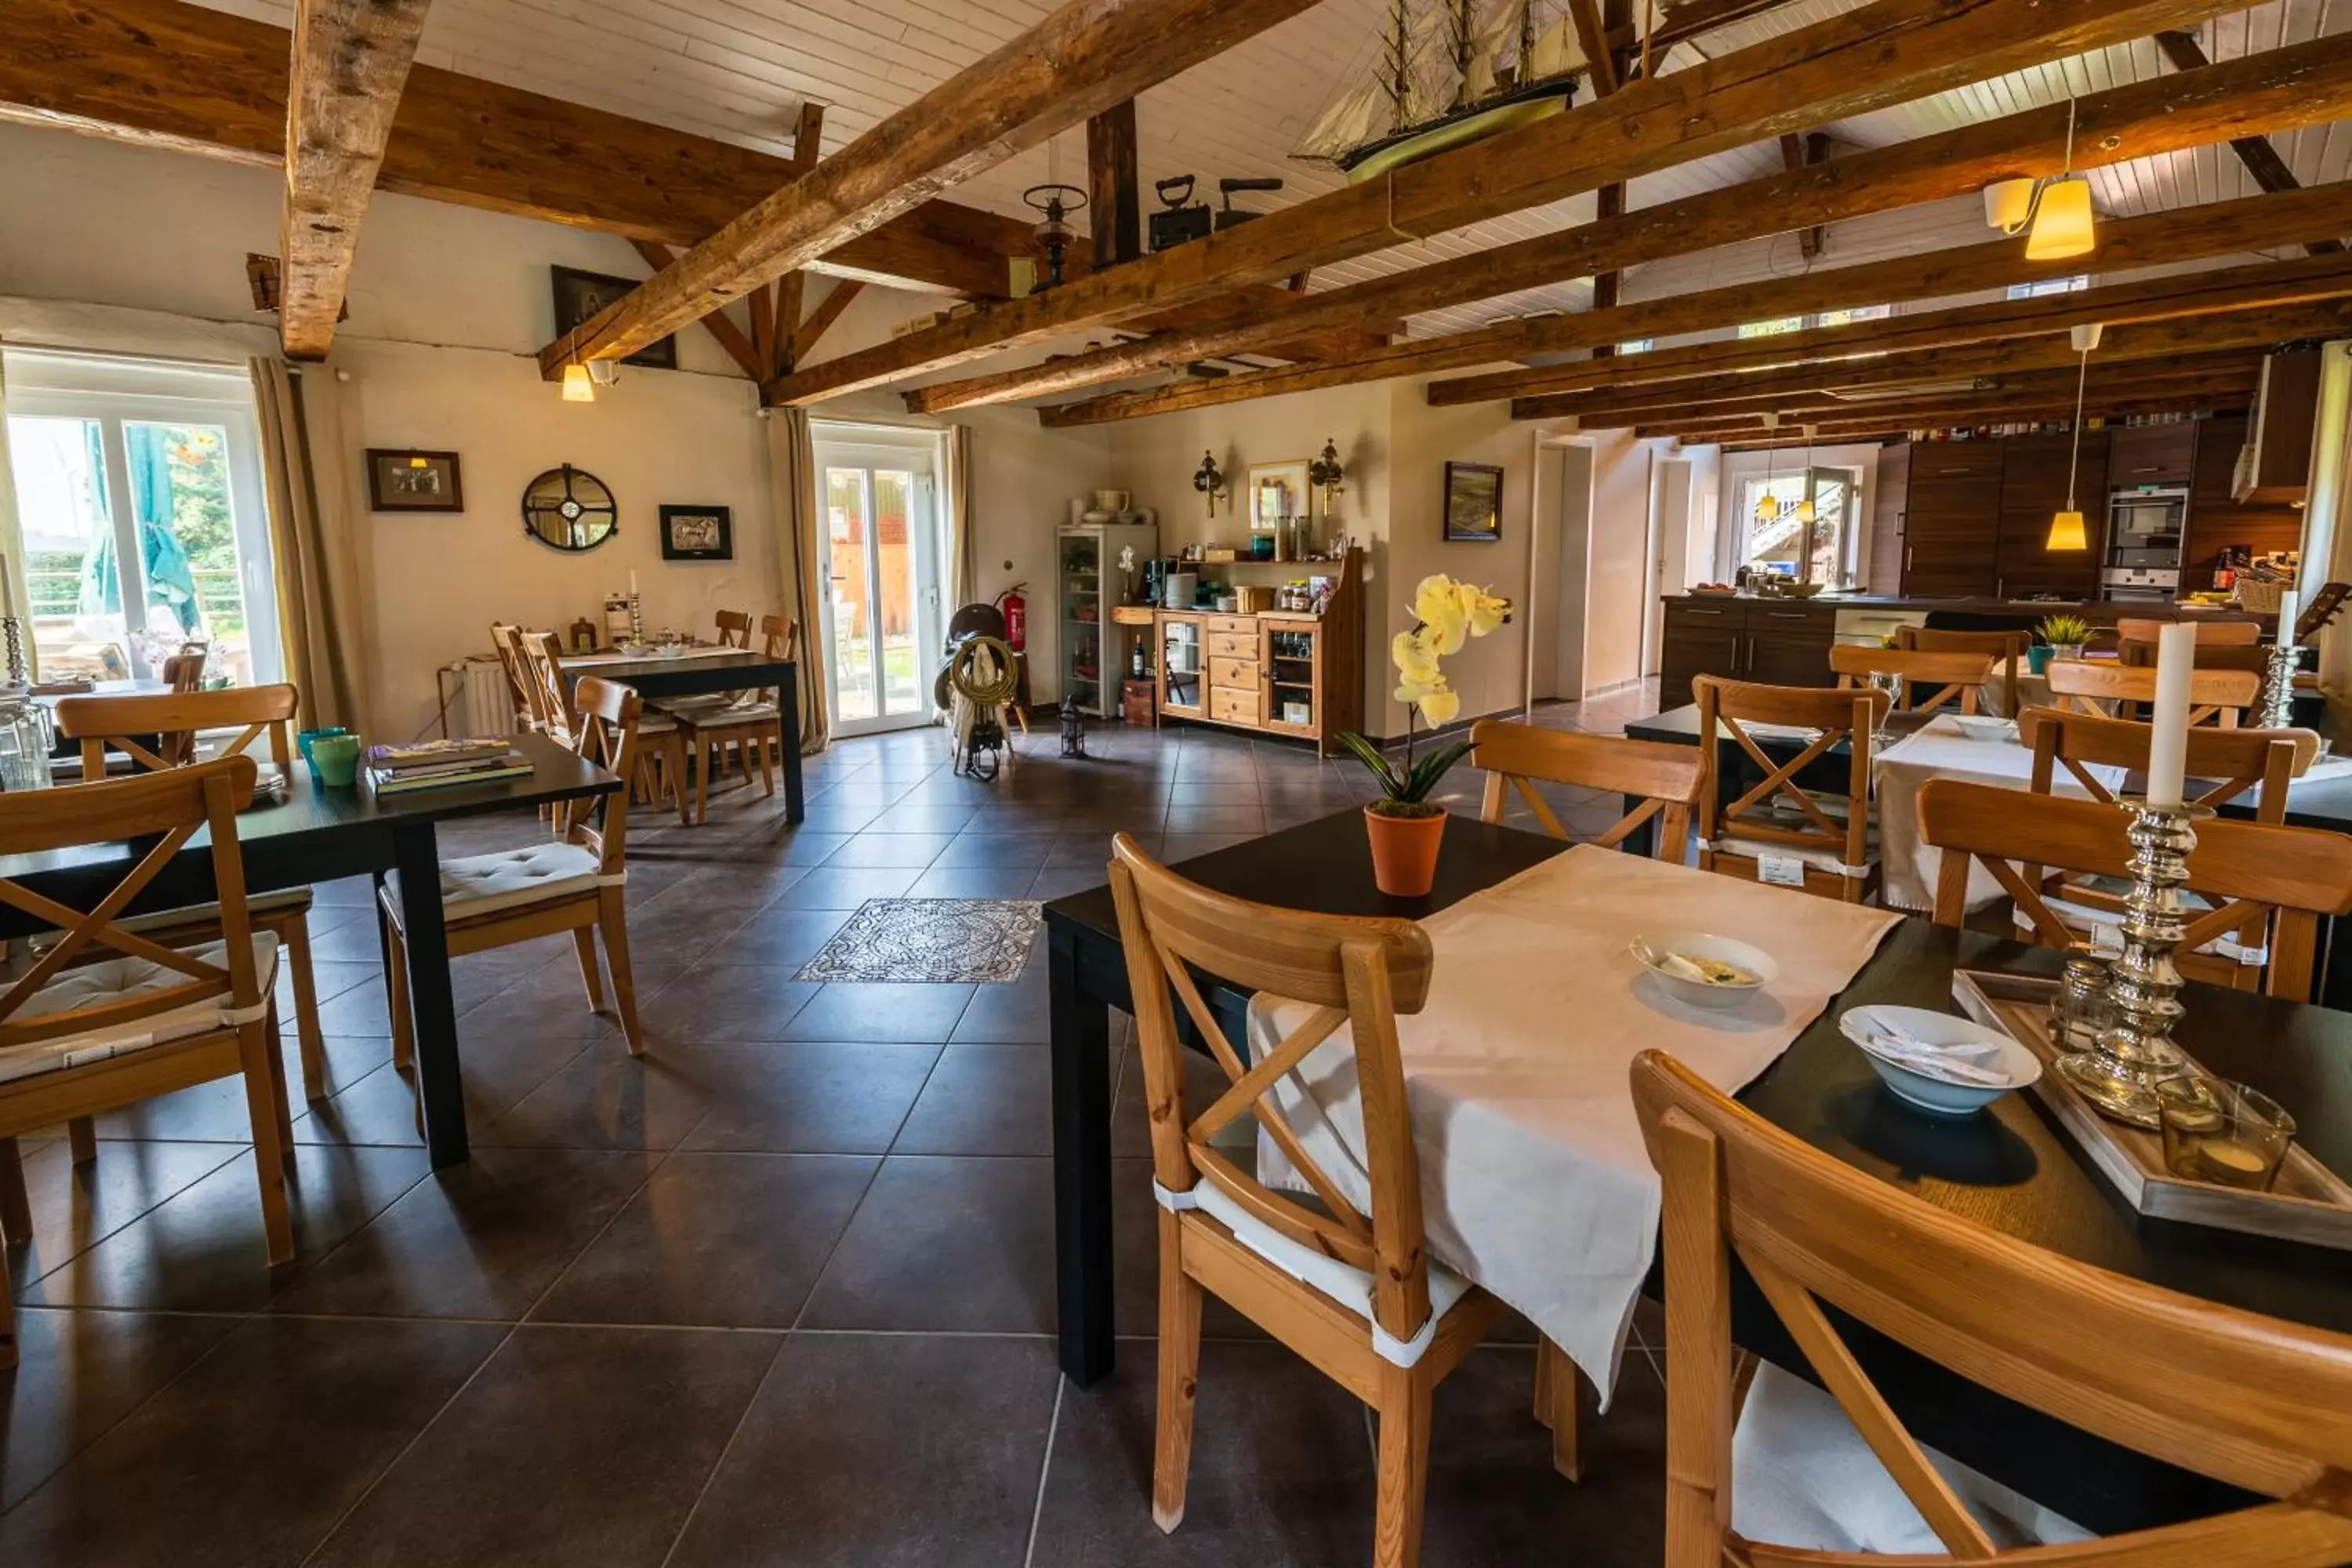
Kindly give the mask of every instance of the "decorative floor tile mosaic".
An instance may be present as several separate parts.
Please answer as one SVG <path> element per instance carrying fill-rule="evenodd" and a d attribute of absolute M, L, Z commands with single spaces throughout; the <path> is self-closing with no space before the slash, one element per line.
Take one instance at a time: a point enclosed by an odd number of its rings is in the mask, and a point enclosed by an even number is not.
<path fill-rule="evenodd" d="M 862 904 L 829 942 L 798 972 L 796 979 L 811 982 L 1010 983 L 1020 975 L 1028 958 L 1040 921 L 1041 903 L 1024 900 L 874 899 Z"/>

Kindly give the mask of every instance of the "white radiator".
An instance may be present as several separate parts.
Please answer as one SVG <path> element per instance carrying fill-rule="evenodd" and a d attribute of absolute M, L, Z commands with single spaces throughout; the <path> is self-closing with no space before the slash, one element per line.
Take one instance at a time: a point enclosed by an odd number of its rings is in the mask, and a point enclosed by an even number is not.
<path fill-rule="evenodd" d="M 503 669 L 496 658 L 468 658 L 462 666 L 462 710 L 451 713 L 451 733 L 468 736 L 505 736 L 518 731 L 517 715 Z"/>

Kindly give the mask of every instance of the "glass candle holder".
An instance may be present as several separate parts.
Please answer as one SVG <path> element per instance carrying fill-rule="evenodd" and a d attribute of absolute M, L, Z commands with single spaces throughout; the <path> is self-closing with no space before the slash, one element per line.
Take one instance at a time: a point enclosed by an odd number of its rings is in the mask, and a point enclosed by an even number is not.
<path fill-rule="evenodd" d="M 2273 1100 L 2252 1087 L 2200 1076 L 2167 1079 L 2156 1089 L 2167 1169 L 2177 1177 L 2249 1190 L 2268 1191 L 2292 1143 L 2296 1126 L 2292 1117 Z"/>
<path fill-rule="evenodd" d="M 2093 1050 L 2116 1019 L 2108 987 L 2110 975 L 2106 961 L 2086 950 L 2075 950 L 2066 960 L 2062 986 L 2051 1003 L 2051 1031 L 2058 1049 L 2068 1054 Z"/>

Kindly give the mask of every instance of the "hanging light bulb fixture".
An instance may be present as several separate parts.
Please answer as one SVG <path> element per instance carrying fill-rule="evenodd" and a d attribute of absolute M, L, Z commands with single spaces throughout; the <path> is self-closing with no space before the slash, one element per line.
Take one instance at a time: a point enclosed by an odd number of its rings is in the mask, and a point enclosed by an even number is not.
<path fill-rule="evenodd" d="M 1990 184 L 1983 192 L 1987 223 L 2008 237 L 2026 232 L 2025 258 L 2030 260 L 2060 260 L 2090 253 L 2096 244 L 2091 188 L 2087 177 L 2072 170 L 2072 147 L 2075 130 L 2076 102 L 2070 95 L 2063 173 L 2048 179 L 2016 178 Z"/>
<path fill-rule="evenodd" d="M 1773 411 L 1766 411 L 1763 416 L 1766 427 L 1775 437 L 1771 445 L 1768 445 L 1768 467 L 1765 490 L 1757 506 L 1755 514 L 1758 521 L 1768 524 L 1777 521 L 1780 512 L 1780 504 L 1772 488 L 1776 479 L 1777 440 L 1780 415 Z"/>
<path fill-rule="evenodd" d="M 570 403 L 594 403 L 595 391 L 589 369 L 585 364 L 575 362 L 565 365 L 562 379 L 562 400 Z"/>
<path fill-rule="evenodd" d="M 1801 426 L 1807 442 L 1804 468 L 1802 471 L 1803 494 L 1796 508 L 1797 519 L 1810 529 L 1816 520 L 1817 511 L 1811 481 L 1811 459 L 1817 426 L 1810 423 Z"/>
<path fill-rule="evenodd" d="M 2068 497 L 2064 509 L 2053 514 L 2044 548 L 2052 552 L 2076 552 L 2089 549 L 2085 521 L 2076 504 L 2075 486 L 2083 427 L 2088 354 L 2099 344 L 2103 325 L 2095 322 L 2074 326 L 2070 332 L 2071 343 L 2080 356 L 2077 395 L 2073 429 L 2073 453 L 2070 459 Z"/>

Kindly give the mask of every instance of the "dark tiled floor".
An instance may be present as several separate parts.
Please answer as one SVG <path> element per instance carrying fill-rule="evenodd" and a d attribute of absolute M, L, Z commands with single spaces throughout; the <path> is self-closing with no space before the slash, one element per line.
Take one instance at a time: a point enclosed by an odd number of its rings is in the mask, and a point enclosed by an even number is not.
<path fill-rule="evenodd" d="M 1367 1557 L 1372 1519 L 1370 1431 L 1360 1406 L 1221 1305 L 1211 1304 L 1193 1480 L 1182 1529 L 1163 1538 L 1149 1517 L 1154 1268 L 1147 1145 L 1123 1051 L 1118 1107 L 1120 1370 L 1102 1389 L 1069 1389 L 1055 1371 L 1045 990 L 1042 946 L 1017 981 L 979 985 L 803 984 L 793 975 L 868 897 L 1049 898 L 1097 883 L 1115 829 L 1171 861 L 1359 804 L 1365 784 L 1354 765 L 1203 731 L 1095 734 L 1090 763 L 1061 763 L 1048 734 L 992 786 L 950 776 L 935 731 L 849 742 L 809 763 L 809 822 L 787 830 L 776 802 L 734 787 L 697 830 L 649 814 L 632 836 L 631 937 L 650 1051 L 631 1059 L 613 1018 L 588 1012 L 568 942 L 461 960 L 456 975 L 476 1158 L 439 1177 L 426 1172 L 405 1079 L 394 1073 L 366 888 L 322 887 L 312 921 L 329 1051 L 329 1099 L 297 1110 L 297 1261 L 265 1265 L 240 1093 L 215 1085 L 105 1120 L 98 1165 L 77 1173 L 59 1138 L 26 1140 L 35 1234 L 6 1255 L 26 1341 L 22 1366 L 0 1378 L 0 1563 L 520 1564 L 854 1568 L 1222 1563 L 1354 1565 Z M 1433 1565 L 1657 1560 L 1663 1395 L 1652 1357 L 1630 1357 L 1615 1409 L 1591 1425 L 1588 1480 L 1558 1481 L 1528 1411 L 1531 1357 L 1510 1343 L 1479 1352 L 1440 1394 L 1425 1561 Z M 525 841 L 533 824 L 469 826 L 452 854 Z M 1645 707 L 1638 697 L 1546 721 L 1610 730 Z M 1573 825 L 1606 826 L 1612 803 L 1563 793 L 1555 805 Z M 1449 795 L 1474 810 L 1482 780 L 1463 769 Z"/>

